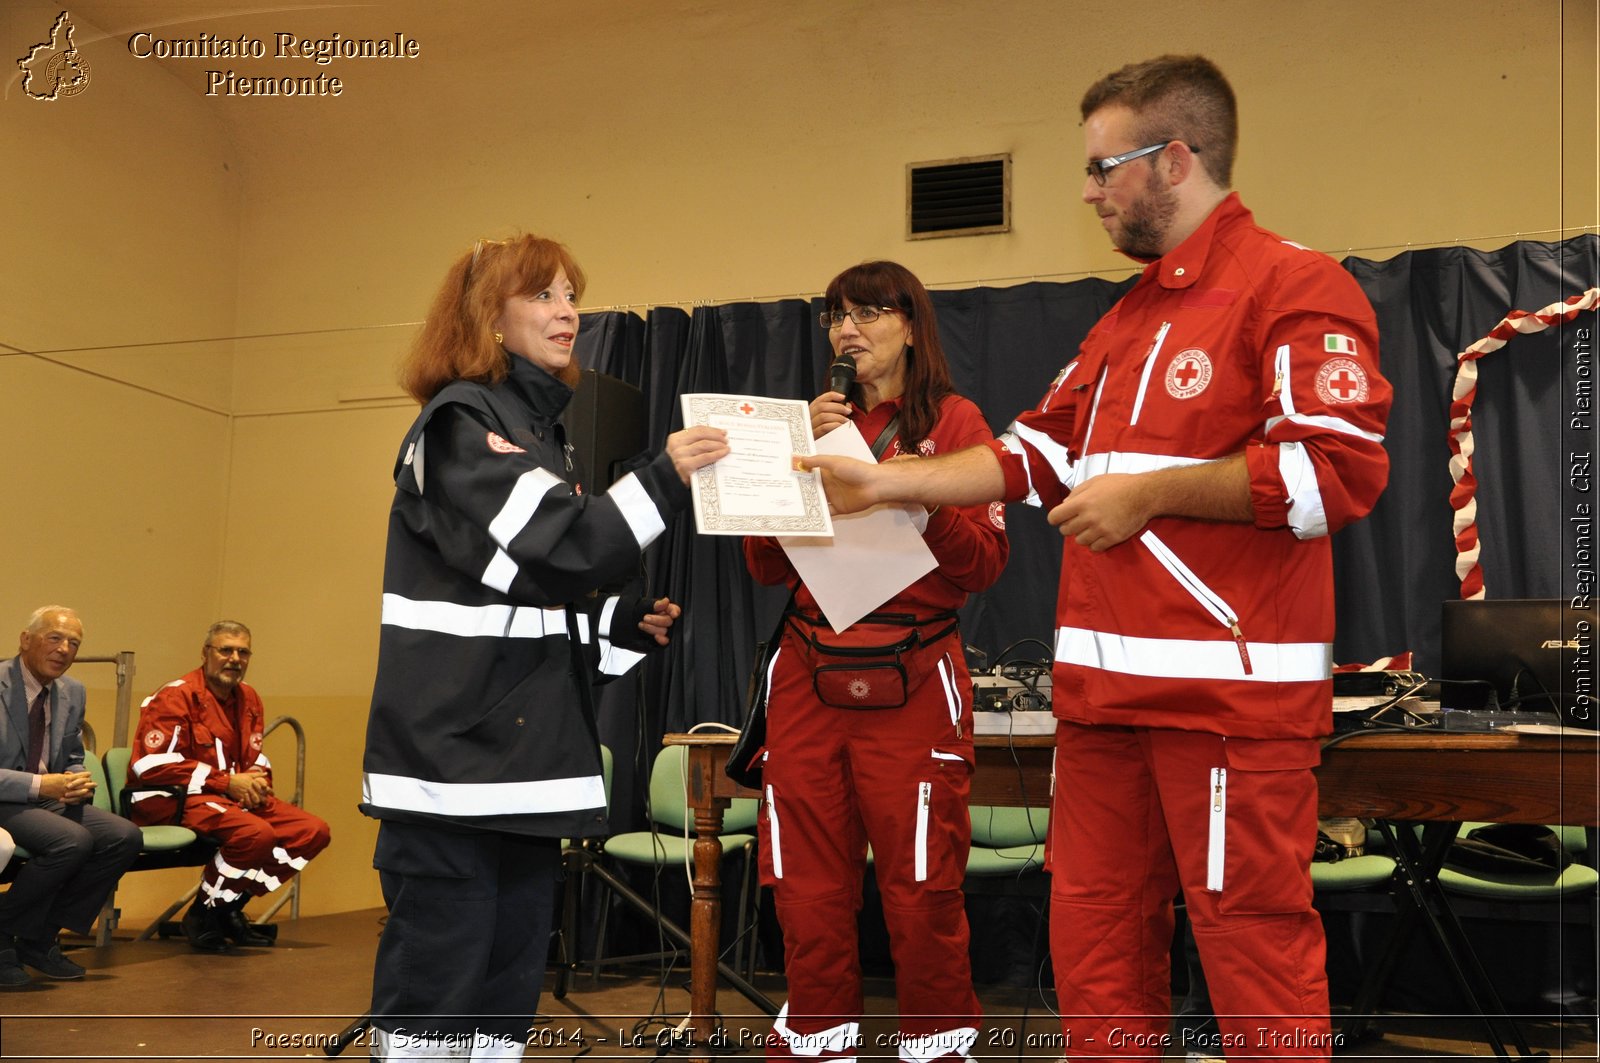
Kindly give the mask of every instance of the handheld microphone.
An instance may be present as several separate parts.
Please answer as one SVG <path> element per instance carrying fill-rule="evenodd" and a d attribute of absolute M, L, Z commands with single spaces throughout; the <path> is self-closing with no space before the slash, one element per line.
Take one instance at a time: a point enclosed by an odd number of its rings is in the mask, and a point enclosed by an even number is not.
<path fill-rule="evenodd" d="M 840 354 L 831 364 L 829 368 L 829 390 L 845 395 L 845 401 L 849 402 L 849 389 L 855 379 L 857 370 L 855 357 L 848 354 Z"/>

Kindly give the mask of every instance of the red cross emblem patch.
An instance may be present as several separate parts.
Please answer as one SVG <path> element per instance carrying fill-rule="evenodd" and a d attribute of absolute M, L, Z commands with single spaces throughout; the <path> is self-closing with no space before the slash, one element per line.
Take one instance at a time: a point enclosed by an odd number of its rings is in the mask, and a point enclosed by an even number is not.
<path fill-rule="evenodd" d="M 1183 400 L 1192 398 L 1202 393 L 1210 383 L 1213 373 L 1212 364 L 1206 352 L 1198 348 L 1190 348 L 1177 354 L 1169 364 L 1165 376 L 1166 391 L 1175 399 Z"/>
<path fill-rule="evenodd" d="M 502 454 L 519 453 L 526 453 L 524 449 L 512 443 L 493 432 L 487 432 L 487 443 L 491 451 Z"/>
<path fill-rule="evenodd" d="M 1368 378 L 1362 366 L 1353 359 L 1339 357 L 1330 359 L 1319 368 L 1315 380 L 1315 389 L 1318 396 L 1323 402 L 1331 405 L 1364 402 L 1368 396 Z"/>

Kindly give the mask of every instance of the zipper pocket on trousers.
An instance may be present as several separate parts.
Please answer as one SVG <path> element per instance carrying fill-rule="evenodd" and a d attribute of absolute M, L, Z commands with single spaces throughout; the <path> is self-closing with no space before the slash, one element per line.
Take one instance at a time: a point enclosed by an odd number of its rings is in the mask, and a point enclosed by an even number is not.
<path fill-rule="evenodd" d="M 780 839 L 780 826 L 772 785 L 768 784 L 765 788 L 769 834 L 769 844 L 774 878 L 783 879 L 782 854 Z"/>
<path fill-rule="evenodd" d="M 1236 644 L 1244 674 L 1253 674 L 1247 642 L 1240 627 L 1237 614 L 1232 607 L 1195 575 L 1154 533 L 1147 530 L 1141 534 L 1140 540 L 1157 560 L 1173 577 L 1216 621 L 1229 630 Z"/>
<path fill-rule="evenodd" d="M 1223 888 L 1226 826 L 1226 792 L 1227 770 L 1221 767 L 1211 769 L 1210 783 L 1206 886 L 1208 891 L 1221 892 Z"/>
<path fill-rule="evenodd" d="M 963 707 L 959 692 L 954 679 L 953 666 L 950 662 L 949 654 L 945 654 L 937 662 L 938 671 L 942 682 L 952 724 L 954 728 L 956 738 L 963 738 L 963 732 L 961 719 Z"/>
<path fill-rule="evenodd" d="M 924 781 L 918 785 L 918 803 L 916 817 L 914 856 L 914 879 L 919 883 L 927 880 L 927 840 L 931 802 L 932 782 Z"/>

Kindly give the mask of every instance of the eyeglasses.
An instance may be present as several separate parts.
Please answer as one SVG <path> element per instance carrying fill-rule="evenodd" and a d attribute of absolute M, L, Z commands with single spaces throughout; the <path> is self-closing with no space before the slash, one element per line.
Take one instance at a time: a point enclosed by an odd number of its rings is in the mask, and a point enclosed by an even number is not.
<path fill-rule="evenodd" d="M 236 656 L 247 661 L 252 657 L 252 650 L 236 647 L 221 647 L 208 645 L 206 648 L 219 657 L 232 657 Z"/>
<path fill-rule="evenodd" d="M 895 307 L 862 305 L 847 310 L 839 309 L 821 311 L 818 316 L 820 326 L 828 330 L 841 327 L 847 315 L 857 326 L 868 324 L 876 320 L 884 313 L 902 313 Z"/>
<path fill-rule="evenodd" d="M 1159 152 L 1177 141 L 1168 140 L 1125 153 L 1093 161 L 1085 168 L 1085 173 L 1095 181 L 1097 185 L 1104 187 L 1107 183 L 1109 173 L 1117 167 L 1139 158 Z M 1198 153 L 1200 149 L 1188 144 L 1190 152 Z"/>

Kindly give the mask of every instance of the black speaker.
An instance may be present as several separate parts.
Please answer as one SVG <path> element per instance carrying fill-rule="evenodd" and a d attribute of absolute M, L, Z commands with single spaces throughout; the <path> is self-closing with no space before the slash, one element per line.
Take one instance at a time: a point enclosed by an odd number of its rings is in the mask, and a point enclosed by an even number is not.
<path fill-rule="evenodd" d="M 585 485 L 596 491 L 604 491 L 620 477 L 622 464 L 648 447 L 648 417 L 644 396 L 640 390 L 620 379 L 591 370 L 583 370 L 581 381 L 562 418 L 568 441 L 576 450 Z"/>

